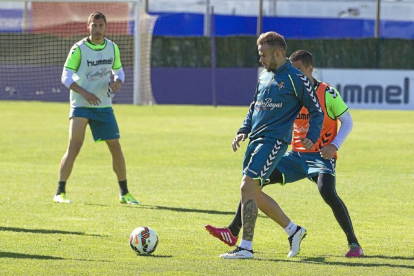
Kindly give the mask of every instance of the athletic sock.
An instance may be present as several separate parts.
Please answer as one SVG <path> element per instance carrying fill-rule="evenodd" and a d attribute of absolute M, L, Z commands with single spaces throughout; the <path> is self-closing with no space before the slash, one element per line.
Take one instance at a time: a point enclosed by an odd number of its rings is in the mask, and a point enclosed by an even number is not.
<path fill-rule="evenodd" d="M 285 228 L 284 229 L 286 233 L 287 233 L 289 237 L 293 235 L 296 231 L 297 229 L 297 225 L 295 224 L 291 221 L 290 221 L 289 225 Z"/>
<path fill-rule="evenodd" d="M 65 189 L 66 183 L 66 181 L 59 181 L 58 184 L 58 188 L 56 194 L 56 195 L 60 195 L 62 193 L 66 193 Z"/>
<path fill-rule="evenodd" d="M 247 241 L 242 239 L 240 244 L 239 247 L 244 249 L 251 250 L 252 250 L 252 241 Z"/>
<path fill-rule="evenodd" d="M 237 237 L 239 235 L 241 228 L 236 225 L 232 225 L 232 224 L 228 226 L 228 228 L 231 233 L 234 237 Z"/>
<path fill-rule="evenodd" d="M 123 196 L 127 194 L 128 193 L 129 193 L 127 186 L 127 180 L 122 180 L 124 181 L 119 181 L 120 192 L 121 196 Z"/>
<path fill-rule="evenodd" d="M 233 220 L 229 226 L 228 227 L 228 228 L 233 236 L 236 237 L 239 235 L 242 226 L 241 213 L 241 202 L 239 202 L 239 205 L 236 213 Z"/>
<path fill-rule="evenodd" d="M 118 182 L 119 184 L 119 191 L 121 194 L 121 196 L 123 196 L 127 194 L 128 193 L 129 193 L 127 185 L 127 183 L 126 179 Z"/>

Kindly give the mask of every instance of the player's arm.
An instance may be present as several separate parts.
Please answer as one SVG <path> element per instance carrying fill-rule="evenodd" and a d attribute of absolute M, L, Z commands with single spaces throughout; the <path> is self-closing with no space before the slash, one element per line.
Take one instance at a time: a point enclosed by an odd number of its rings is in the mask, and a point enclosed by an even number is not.
<path fill-rule="evenodd" d="M 302 143 L 306 149 L 313 149 L 314 145 L 318 139 L 320 135 L 324 118 L 324 114 L 321 107 L 315 91 L 313 86 L 311 82 L 307 77 L 303 75 L 299 75 L 298 78 L 297 85 L 293 84 L 296 88 L 295 89 L 298 97 L 303 106 L 308 109 L 309 115 L 310 113 L 309 128 L 306 138 L 302 140 L 301 139 Z"/>
<path fill-rule="evenodd" d="M 70 89 L 71 85 L 76 82 L 75 81 L 73 77 L 74 77 L 74 73 L 76 73 L 79 68 L 81 61 L 81 52 L 78 46 L 74 45 L 71 49 L 69 54 L 64 65 L 64 66 L 61 78 L 62 83 L 68 88 Z"/>
<path fill-rule="evenodd" d="M 244 121 L 243 122 L 241 127 L 237 132 L 237 134 L 232 143 L 232 148 L 235 153 L 240 146 L 239 142 L 241 141 L 245 141 L 245 140 L 248 136 L 251 130 L 252 113 L 252 109 L 254 109 L 255 103 L 255 101 L 253 101 L 250 106 L 249 110 Z"/>
<path fill-rule="evenodd" d="M 342 123 L 337 134 L 332 143 L 326 146 L 321 149 L 321 153 L 322 157 L 326 159 L 330 159 L 334 157 L 335 152 L 339 149 L 346 139 L 352 130 L 353 126 L 353 121 L 349 110 L 346 104 L 341 97 L 338 91 L 334 88 L 328 87 L 326 95 L 326 105 L 328 109 L 328 114 L 330 113 Z"/>
<path fill-rule="evenodd" d="M 253 102 L 250 105 L 249 109 L 243 122 L 242 125 L 237 132 L 237 134 L 232 143 L 232 147 L 234 152 L 237 151 L 238 147 L 240 147 L 239 141 L 245 141 L 245 139 L 249 136 L 247 135 L 251 132 L 252 122 L 252 118 L 257 98 L 258 88 L 258 83 L 256 90 Z"/>
<path fill-rule="evenodd" d="M 254 110 L 255 104 L 256 101 L 253 101 L 250 105 L 249 109 L 243 122 L 242 121 L 242 125 L 237 132 L 237 134 L 249 134 L 251 130 L 252 116 Z"/>
<path fill-rule="evenodd" d="M 338 118 L 338 119 L 341 123 L 341 125 L 338 132 L 336 137 L 334 139 L 331 144 L 335 146 L 338 150 L 344 142 L 352 130 L 353 128 L 353 120 L 351 116 L 349 109 L 348 111 Z"/>
<path fill-rule="evenodd" d="M 120 90 L 124 81 L 125 81 L 125 75 L 122 66 L 120 55 L 119 47 L 115 44 L 114 45 L 114 50 L 115 54 L 114 63 L 112 68 L 112 72 L 114 76 L 114 82 L 110 83 L 110 88 L 112 92 L 116 92 Z"/>
<path fill-rule="evenodd" d="M 68 56 L 64 66 L 61 78 L 62 83 L 68 88 L 73 91 L 82 95 L 85 99 L 89 103 L 93 105 L 99 105 L 101 101 L 97 96 L 89 92 L 77 84 L 74 79 L 74 75 L 79 68 L 81 61 L 81 52 L 78 46 L 76 44 L 71 50 Z"/>

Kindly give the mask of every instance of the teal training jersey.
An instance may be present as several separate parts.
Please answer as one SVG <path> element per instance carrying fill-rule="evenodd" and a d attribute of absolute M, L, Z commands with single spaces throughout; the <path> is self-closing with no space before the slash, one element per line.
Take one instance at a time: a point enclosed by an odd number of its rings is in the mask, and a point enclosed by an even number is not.
<path fill-rule="evenodd" d="M 315 94 L 313 86 L 308 78 L 301 73 L 298 69 L 294 68 L 288 59 L 286 63 L 275 71 L 269 72 L 265 70 L 260 74 L 254 99 L 238 133 L 250 133 L 250 139 L 255 139 L 261 137 L 268 137 L 281 140 L 286 143 L 290 143 L 292 139 L 292 131 L 293 123 L 303 105 L 308 109 L 311 116 L 310 121 L 310 128 L 306 137 L 315 143 L 318 139 L 321 131 L 324 115 L 318 100 Z"/>

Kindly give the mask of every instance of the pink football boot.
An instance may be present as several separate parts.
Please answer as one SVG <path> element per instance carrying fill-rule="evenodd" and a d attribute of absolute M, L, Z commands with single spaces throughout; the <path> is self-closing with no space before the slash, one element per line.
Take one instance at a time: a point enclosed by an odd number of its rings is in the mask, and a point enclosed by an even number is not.
<path fill-rule="evenodd" d="M 361 247 L 357 244 L 352 243 L 354 244 L 349 245 L 349 250 L 346 254 L 345 257 L 359 257 L 364 256 L 364 253 Z"/>
<path fill-rule="evenodd" d="M 217 228 L 210 225 L 206 225 L 205 227 L 208 232 L 212 235 L 220 240 L 226 244 L 230 246 L 234 246 L 236 243 L 238 239 L 238 237 L 234 237 L 230 231 L 227 227 L 221 228 Z"/>

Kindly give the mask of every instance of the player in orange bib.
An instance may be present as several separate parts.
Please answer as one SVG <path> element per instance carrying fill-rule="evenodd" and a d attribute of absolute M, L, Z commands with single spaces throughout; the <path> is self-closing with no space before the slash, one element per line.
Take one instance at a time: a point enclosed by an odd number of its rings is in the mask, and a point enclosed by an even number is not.
<path fill-rule="evenodd" d="M 321 135 L 315 144 L 313 150 L 306 150 L 301 141 L 306 137 L 309 126 L 309 115 L 306 108 L 302 108 L 294 123 L 293 131 L 292 150 L 285 154 L 272 173 L 264 186 L 276 183 L 283 185 L 307 178 L 316 184 L 323 199 L 331 208 L 337 221 L 347 237 L 349 250 L 344 256 L 349 257 L 359 257 L 365 255 L 355 235 L 349 212 L 341 199 L 337 194 L 335 186 L 335 167 L 337 156 L 337 152 L 352 129 L 353 122 L 347 106 L 336 89 L 326 83 L 316 80 L 312 75 L 313 69 L 312 56 L 308 51 L 298 50 L 290 56 L 291 63 L 313 82 L 317 96 L 324 112 L 324 118 Z M 239 207 L 232 223 L 228 227 L 218 228 L 206 224 L 206 230 L 215 237 L 230 245 L 235 244 L 242 225 L 241 216 L 241 207 L 239 203 Z M 259 201 L 259 208 L 267 215 L 280 225 L 287 217 L 276 203 L 262 191 L 262 205 Z M 342 122 L 338 132 L 338 121 Z M 294 251 L 299 253 L 299 247 Z"/>

